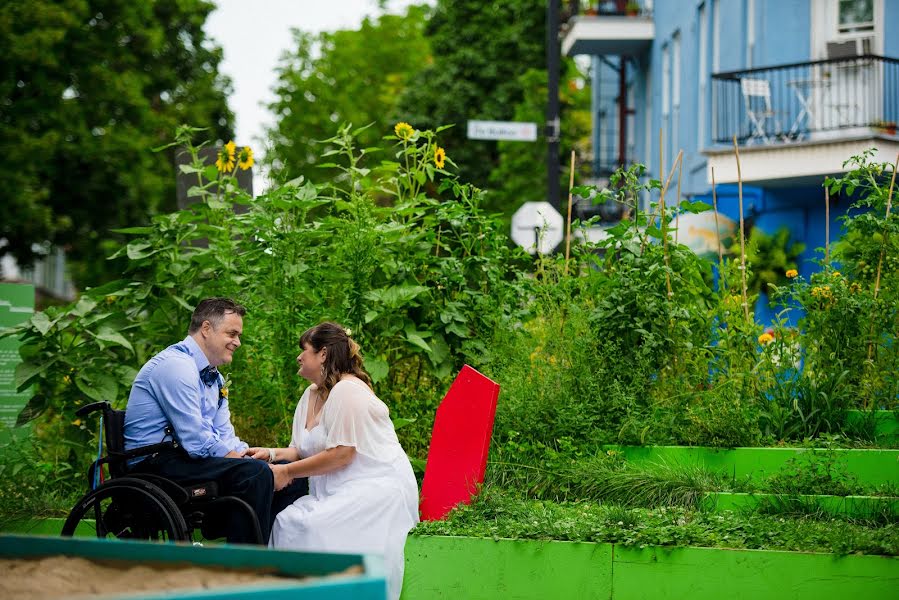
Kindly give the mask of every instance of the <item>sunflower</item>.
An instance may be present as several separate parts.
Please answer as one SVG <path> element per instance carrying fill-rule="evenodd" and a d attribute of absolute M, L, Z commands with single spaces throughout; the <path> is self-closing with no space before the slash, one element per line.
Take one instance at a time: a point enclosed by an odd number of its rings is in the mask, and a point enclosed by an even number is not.
<path fill-rule="evenodd" d="M 444 167 L 446 156 L 445 150 L 439 146 L 435 148 L 434 155 L 434 160 L 436 167 L 441 169 Z"/>
<path fill-rule="evenodd" d="M 251 148 L 246 145 L 240 152 L 237 159 L 240 169 L 245 170 L 249 169 L 253 166 L 254 162 L 253 152 Z"/>
<path fill-rule="evenodd" d="M 400 122 L 395 125 L 394 130 L 396 136 L 401 139 L 405 141 L 409 140 L 413 136 L 415 131 L 413 127 L 409 124 L 405 122 Z"/>
<path fill-rule="evenodd" d="M 229 141 L 226 145 L 219 150 L 217 159 L 215 165 L 220 172 L 229 172 L 233 170 L 234 166 L 236 150 L 236 146 L 233 141 Z"/>

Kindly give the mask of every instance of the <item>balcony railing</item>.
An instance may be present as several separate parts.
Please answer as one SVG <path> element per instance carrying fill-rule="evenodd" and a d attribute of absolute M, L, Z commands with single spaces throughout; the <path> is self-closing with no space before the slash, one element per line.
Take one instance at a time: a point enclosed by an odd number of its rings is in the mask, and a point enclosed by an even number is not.
<path fill-rule="evenodd" d="M 877 132 L 895 135 L 899 111 L 899 60 L 871 55 L 825 60 L 713 74 L 712 140 L 717 143 L 729 144 L 734 136 L 743 144 L 778 144 L 796 141 L 810 141 Z"/>

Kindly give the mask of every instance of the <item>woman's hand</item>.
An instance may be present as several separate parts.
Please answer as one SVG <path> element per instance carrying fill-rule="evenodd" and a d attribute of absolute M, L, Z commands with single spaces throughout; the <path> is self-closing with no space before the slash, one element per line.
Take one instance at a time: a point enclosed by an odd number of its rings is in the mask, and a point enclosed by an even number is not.
<path fill-rule="evenodd" d="M 272 464 L 270 466 L 273 472 L 274 478 L 274 488 L 276 492 L 286 487 L 293 479 L 288 472 L 288 465 L 284 464 Z"/>
<path fill-rule="evenodd" d="M 245 456 L 261 460 L 268 462 L 272 462 L 275 457 L 269 454 L 274 450 L 269 448 L 255 447 L 249 447 L 245 452 Z"/>

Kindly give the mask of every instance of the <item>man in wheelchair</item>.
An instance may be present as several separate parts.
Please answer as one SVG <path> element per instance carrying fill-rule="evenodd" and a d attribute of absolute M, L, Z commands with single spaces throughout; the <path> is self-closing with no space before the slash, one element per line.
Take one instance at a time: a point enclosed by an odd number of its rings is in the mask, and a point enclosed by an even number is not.
<path fill-rule="evenodd" d="M 124 451 L 133 454 L 140 449 L 154 445 L 160 450 L 128 460 L 129 475 L 159 477 L 178 483 L 192 499 L 214 494 L 238 498 L 248 504 L 256 518 L 222 504 L 209 505 L 208 511 L 217 513 L 214 518 L 204 520 L 203 533 L 208 537 L 225 536 L 230 543 L 267 543 L 275 515 L 309 490 L 306 479 L 296 480 L 282 491 L 274 492 L 272 469 L 266 462 L 244 456 L 248 445 L 237 436 L 231 423 L 227 394 L 217 367 L 231 362 L 234 352 L 241 344 L 242 318 L 246 311 L 244 307 L 226 298 L 209 298 L 200 302 L 193 313 L 186 338 L 162 351 L 148 361 L 139 372 L 133 384 L 124 417 Z M 172 445 L 158 446 L 162 441 Z"/>

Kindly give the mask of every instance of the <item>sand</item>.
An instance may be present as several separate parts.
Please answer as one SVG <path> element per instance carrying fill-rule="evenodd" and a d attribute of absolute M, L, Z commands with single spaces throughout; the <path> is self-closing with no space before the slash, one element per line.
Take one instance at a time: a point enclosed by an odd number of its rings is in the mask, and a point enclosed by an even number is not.
<path fill-rule="evenodd" d="M 301 579 L 261 573 L 190 565 L 137 564 L 132 562 L 98 561 L 66 556 L 50 556 L 40 558 L 0 559 L 0 597 L 4 600 L 37 600 L 95 598 L 106 595 L 125 596 L 129 594 L 170 594 L 174 597 L 180 592 L 230 586 L 274 586 L 297 582 Z M 338 575 L 349 575 L 361 573 L 362 567 L 354 567 Z"/>

